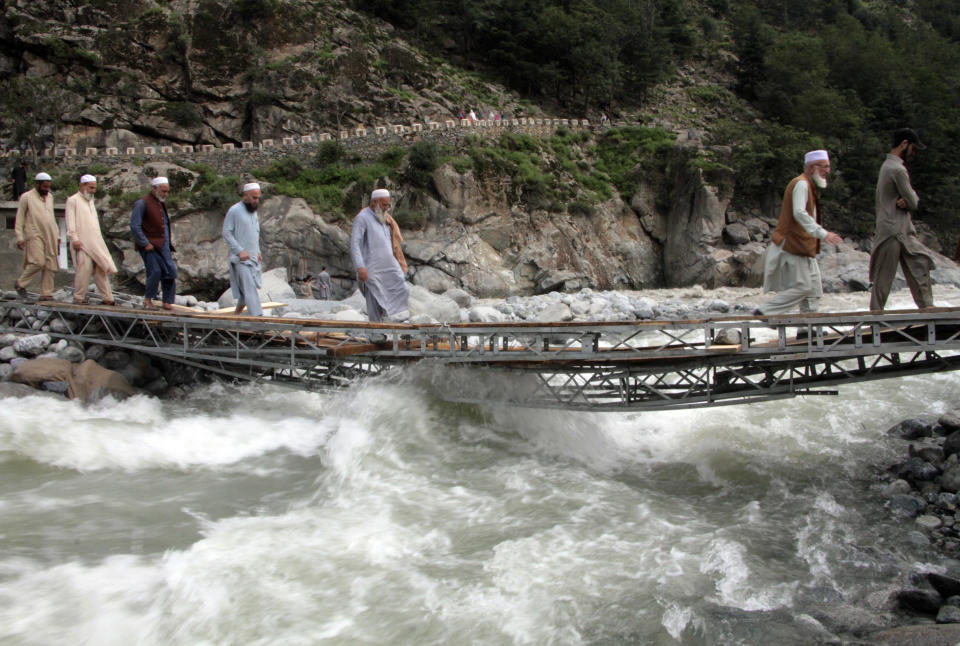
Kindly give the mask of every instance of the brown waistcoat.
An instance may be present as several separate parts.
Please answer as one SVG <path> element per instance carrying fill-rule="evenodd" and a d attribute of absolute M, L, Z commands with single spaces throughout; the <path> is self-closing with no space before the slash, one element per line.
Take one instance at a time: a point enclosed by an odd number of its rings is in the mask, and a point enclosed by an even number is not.
<path fill-rule="evenodd" d="M 794 255 L 816 257 L 820 250 L 820 240 L 807 232 L 793 217 L 793 210 L 792 193 L 798 181 L 805 180 L 809 184 L 808 199 L 806 207 L 807 212 L 813 216 L 816 222 L 820 224 L 820 212 L 817 188 L 807 176 L 802 174 L 792 180 L 787 186 L 784 193 L 780 215 L 771 240 L 778 245 L 786 239 L 783 250 Z"/>
<path fill-rule="evenodd" d="M 151 192 L 144 196 L 145 210 L 142 222 L 142 229 L 145 236 L 152 245 L 158 250 L 163 247 L 165 236 L 165 226 L 169 221 L 166 215 L 165 205 L 160 202 Z M 172 227 L 170 233 L 170 241 L 171 251 L 173 251 L 172 236 Z"/>

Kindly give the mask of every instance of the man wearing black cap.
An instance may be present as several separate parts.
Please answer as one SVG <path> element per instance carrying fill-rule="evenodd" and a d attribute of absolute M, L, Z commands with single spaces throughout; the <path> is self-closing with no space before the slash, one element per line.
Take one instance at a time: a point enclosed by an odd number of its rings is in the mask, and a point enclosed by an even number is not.
<path fill-rule="evenodd" d="M 870 310 L 883 310 L 885 306 L 898 266 L 901 268 L 914 300 L 919 308 L 931 307 L 933 302 L 930 272 L 934 267 L 933 259 L 918 238 L 911 217 L 911 212 L 918 208 L 919 197 L 912 187 L 904 161 L 912 157 L 916 150 L 925 150 L 916 132 L 908 128 L 895 130 L 893 137 L 893 149 L 888 153 L 880 171 L 876 191 L 876 233 L 870 260 L 869 274 L 872 286 Z"/>

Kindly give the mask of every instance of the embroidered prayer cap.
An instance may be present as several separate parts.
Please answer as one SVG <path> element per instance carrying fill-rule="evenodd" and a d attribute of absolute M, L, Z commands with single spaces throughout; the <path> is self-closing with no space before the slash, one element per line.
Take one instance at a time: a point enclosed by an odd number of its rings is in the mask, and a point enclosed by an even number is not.
<path fill-rule="evenodd" d="M 52 181 L 52 177 L 48 173 L 44 172 L 40 172 L 36 174 L 35 179 L 36 182 L 47 181 Z"/>
<path fill-rule="evenodd" d="M 380 188 L 382 189 L 376 189 L 372 192 L 371 196 L 371 200 L 375 200 L 385 198 L 390 198 L 390 194 L 388 190 Z"/>
<path fill-rule="evenodd" d="M 244 184 L 242 189 L 242 193 L 245 193 L 249 191 L 256 190 L 260 190 L 260 184 L 254 182 Z"/>
<path fill-rule="evenodd" d="M 807 165 L 817 161 L 829 161 L 829 156 L 827 150 L 814 150 L 806 153 L 804 159 L 804 164 Z"/>
<path fill-rule="evenodd" d="M 96 183 L 97 181 L 96 177 L 90 174 L 85 174 L 80 177 L 79 183 L 81 184 L 92 183 Z"/>
<path fill-rule="evenodd" d="M 169 185 L 169 181 L 166 177 L 160 176 L 161 177 L 156 177 L 151 181 L 151 185 L 155 187 L 161 185 Z"/>

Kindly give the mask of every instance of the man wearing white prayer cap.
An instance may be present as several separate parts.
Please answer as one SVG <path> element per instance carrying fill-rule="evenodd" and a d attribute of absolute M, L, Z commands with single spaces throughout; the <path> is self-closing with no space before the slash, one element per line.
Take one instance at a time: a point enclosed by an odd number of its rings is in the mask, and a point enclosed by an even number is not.
<path fill-rule="evenodd" d="M 375 189 L 371 195 L 370 205 L 359 213 L 353 221 L 351 235 L 351 256 L 360 284 L 360 288 L 366 299 L 367 315 L 371 322 L 389 321 L 400 322 L 409 319 L 409 288 L 404 278 L 404 269 L 395 254 L 394 239 L 391 235 L 391 225 L 388 221 L 391 201 L 390 193 L 385 189 Z"/>
<path fill-rule="evenodd" d="M 28 295 L 26 288 L 33 280 L 37 273 L 41 274 L 41 299 L 52 299 L 55 272 L 59 269 L 58 255 L 59 251 L 60 231 L 54 215 L 54 199 L 51 191 L 52 179 L 50 175 L 40 171 L 35 177 L 35 188 L 22 194 L 19 199 L 15 222 L 15 233 L 18 247 L 25 252 L 24 269 L 15 282 L 15 288 L 20 298 L 26 299 Z"/>
<path fill-rule="evenodd" d="M 240 314 L 245 307 L 252 316 L 262 316 L 263 312 L 258 290 L 262 285 L 262 257 L 259 245 L 259 230 L 258 206 L 262 194 L 259 184 L 251 182 L 244 185 L 242 189 L 242 199 L 227 210 L 222 229 L 222 235 L 229 248 L 229 277 L 232 294 L 236 302 L 235 313 Z"/>
<path fill-rule="evenodd" d="M 97 184 L 96 176 L 86 174 L 80 177 L 80 187 L 77 193 L 67 198 L 65 209 L 67 236 L 69 240 L 75 269 L 74 290 L 74 302 L 79 304 L 86 303 L 86 293 L 92 276 L 104 305 L 115 305 L 110 284 L 109 274 L 117 273 L 116 265 L 103 239 L 94 198 Z"/>
<path fill-rule="evenodd" d="M 172 243 L 171 221 L 166 207 L 165 201 L 170 189 L 168 178 L 160 176 L 152 179 L 150 192 L 135 202 L 132 210 L 130 226 L 136 248 L 140 253 L 145 266 L 145 282 L 144 309 L 157 309 L 153 301 L 162 287 L 162 308 L 171 310 L 175 301 L 177 269 L 172 256 L 175 249 Z"/>
<path fill-rule="evenodd" d="M 824 150 L 813 150 L 804 155 L 804 172 L 789 182 L 783 196 L 780 216 L 764 258 L 764 291 L 778 292 L 775 296 L 760 306 L 753 314 L 760 315 L 778 314 L 793 311 L 817 311 L 822 293 L 821 277 L 816 258 L 820 250 L 821 241 L 831 244 L 839 244 L 843 240 L 838 234 L 828 231 L 820 225 L 819 191 L 827 186 L 827 177 L 831 168 L 828 152 Z"/>

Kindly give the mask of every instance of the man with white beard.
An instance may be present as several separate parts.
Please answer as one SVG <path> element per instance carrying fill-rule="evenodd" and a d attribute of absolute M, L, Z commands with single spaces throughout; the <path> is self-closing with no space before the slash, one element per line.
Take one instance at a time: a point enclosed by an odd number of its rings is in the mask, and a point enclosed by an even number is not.
<path fill-rule="evenodd" d="M 97 183 L 96 176 L 85 174 L 80 179 L 80 187 L 77 193 L 67 198 L 65 209 L 66 227 L 75 267 L 74 293 L 73 302 L 78 303 L 85 303 L 87 290 L 92 275 L 104 305 L 115 305 L 108 274 L 117 273 L 117 268 L 102 237 L 98 216 L 94 199 Z"/>
<path fill-rule="evenodd" d="M 872 283 L 870 310 L 883 310 L 899 266 L 903 273 L 916 305 L 921 308 L 934 306 L 930 273 L 934 266 L 934 262 L 927 249 L 918 239 L 910 213 L 918 208 L 919 198 L 912 186 L 904 161 L 914 156 L 916 150 L 923 150 L 927 147 L 922 144 L 916 132 L 908 127 L 894 131 L 892 147 L 880 169 L 876 191 L 876 233 L 871 254 L 869 272 Z"/>
<path fill-rule="evenodd" d="M 160 176 L 151 181 L 151 191 L 134 203 L 131 218 L 131 229 L 136 248 L 140 253 L 144 263 L 146 276 L 145 283 L 144 309 L 156 309 L 153 300 L 162 286 L 162 307 L 168 310 L 172 309 L 175 298 L 177 271 L 172 255 L 175 249 L 172 243 L 172 229 L 165 202 L 170 189 L 168 178 Z"/>
<path fill-rule="evenodd" d="M 763 290 L 778 292 L 775 296 L 754 311 L 755 315 L 780 314 L 798 309 L 802 311 L 817 311 L 822 293 L 821 275 L 815 258 L 820 250 L 821 241 L 831 244 L 839 244 L 843 240 L 837 233 L 829 232 L 820 225 L 819 191 L 827 186 L 827 176 L 831 170 L 827 150 L 813 150 L 804 156 L 804 173 L 789 181 L 783 196 L 780 216 L 765 255 Z"/>
<path fill-rule="evenodd" d="M 409 319 L 408 301 L 409 297 L 409 287 L 405 282 L 403 269 L 395 256 L 391 236 L 391 228 L 388 220 L 391 201 L 390 193 L 385 188 L 372 191 L 370 205 L 359 213 L 353 221 L 351 235 L 351 255 L 362 292 L 366 299 L 368 319 L 372 322 L 384 321 L 399 322 Z"/>

